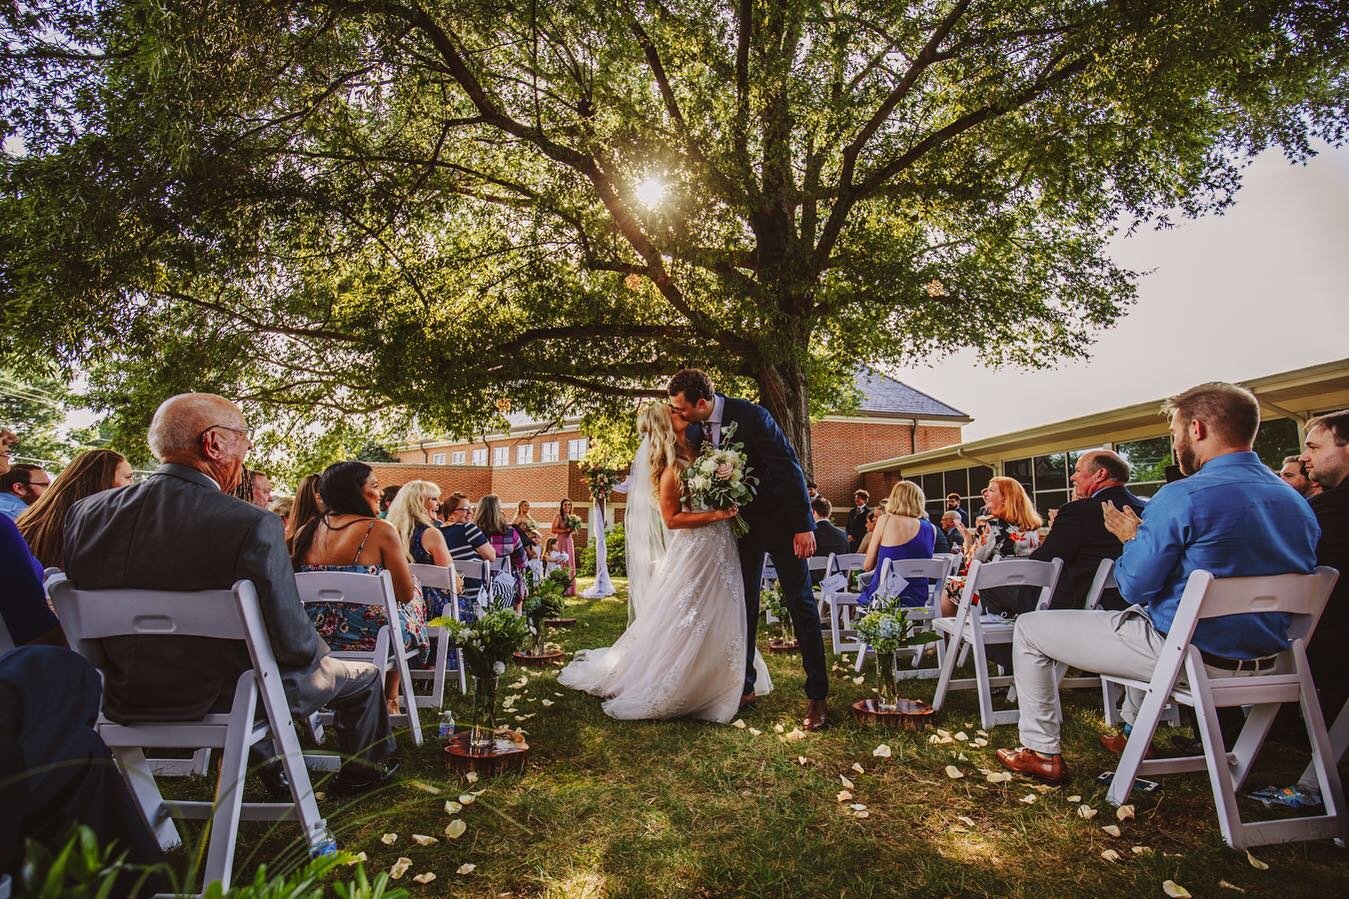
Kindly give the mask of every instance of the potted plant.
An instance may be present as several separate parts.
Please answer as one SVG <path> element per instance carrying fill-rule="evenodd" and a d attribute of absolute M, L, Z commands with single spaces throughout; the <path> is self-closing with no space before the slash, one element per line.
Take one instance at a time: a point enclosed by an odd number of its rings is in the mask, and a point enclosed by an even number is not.
<path fill-rule="evenodd" d="M 790 652 L 798 649 L 798 643 L 795 638 L 789 612 L 785 603 L 781 586 L 777 581 L 761 591 L 761 604 L 777 621 L 779 629 L 779 637 L 770 640 L 768 646 L 770 652 Z"/>
<path fill-rule="evenodd" d="M 496 720 L 496 702 L 500 676 L 505 672 L 507 663 L 516 651 L 527 645 L 531 634 L 529 622 L 508 607 L 489 611 L 474 622 L 463 623 L 444 615 L 427 623 L 442 628 L 449 645 L 462 650 L 465 664 L 473 680 L 473 701 L 469 750 L 476 754 L 490 754 L 495 750 Z"/>
<path fill-rule="evenodd" d="M 556 569 L 540 580 L 530 580 L 528 593 L 523 604 L 523 613 L 533 631 L 534 637 L 531 654 L 540 657 L 547 655 L 545 644 L 546 620 L 560 616 L 564 609 L 564 593 L 570 582 L 567 572 L 561 569 Z"/>
<path fill-rule="evenodd" d="M 857 636 L 875 653 L 876 669 L 878 678 L 876 707 L 883 711 L 895 711 L 899 703 L 897 679 L 895 673 L 898 667 L 898 654 L 915 646 L 934 642 L 939 636 L 933 631 L 916 632 L 920 622 L 910 620 L 899 596 L 875 596 L 856 626 Z"/>

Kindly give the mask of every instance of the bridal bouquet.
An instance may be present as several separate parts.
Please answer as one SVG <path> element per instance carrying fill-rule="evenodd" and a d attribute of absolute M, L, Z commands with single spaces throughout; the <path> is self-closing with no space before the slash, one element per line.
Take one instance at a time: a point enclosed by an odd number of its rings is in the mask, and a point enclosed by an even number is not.
<path fill-rule="evenodd" d="M 729 509 L 732 505 L 745 506 L 754 499 L 759 481 L 748 464 L 743 444 L 732 442 L 736 427 L 734 421 L 722 429 L 721 447 L 713 447 L 710 440 L 704 442 L 697 458 L 682 473 L 683 496 L 693 511 Z M 748 525 L 738 513 L 731 521 L 732 532 L 738 538 L 748 533 Z"/>

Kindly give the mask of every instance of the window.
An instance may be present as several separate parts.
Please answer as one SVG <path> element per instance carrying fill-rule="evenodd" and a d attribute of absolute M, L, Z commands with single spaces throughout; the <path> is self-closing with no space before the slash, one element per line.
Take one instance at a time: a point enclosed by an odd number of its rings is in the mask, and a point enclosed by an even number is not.
<path fill-rule="evenodd" d="M 509 447 L 496 447 L 493 451 L 493 466 L 507 466 L 509 463 Z"/>
<path fill-rule="evenodd" d="M 1116 452 L 1130 464 L 1131 473 L 1130 490 L 1140 496 L 1152 496 L 1165 482 L 1165 468 L 1172 463 L 1172 458 L 1170 438 L 1165 436 L 1116 444 Z"/>
<path fill-rule="evenodd" d="M 466 458 L 466 451 L 456 451 L 451 454 L 451 463 L 457 465 L 461 465 L 465 464 Z"/>
<path fill-rule="evenodd" d="M 555 441 L 543 443 L 541 449 L 541 462 L 557 462 L 559 458 L 559 443 Z"/>
<path fill-rule="evenodd" d="M 1260 426 L 1253 448 L 1263 462 L 1276 471 L 1282 466 L 1284 456 L 1300 454 L 1301 449 L 1298 425 L 1291 419 L 1280 418 L 1264 421 Z"/>
<path fill-rule="evenodd" d="M 575 439 L 568 439 L 568 459 L 574 461 L 583 458 L 588 448 L 588 437 L 582 437 Z"/>
<path fill-rule="evenodd" d="M 533 462 L 533 445 L 529 444 L 516 446 L 516 460 L 517 464 L 529 464 Z"/>
<path fill-rule="evenodd" d="M 432 455 L 432 463 L 438 465 L 443 465 L 446 461 L 446 453 L 437 453 Z"/>
<path fill-rule="evenodd" d="M 488 452 L 486 448 L 472 450 L 472 464 L 476 466 L 483 466 L 487 465 L 488 457 Z"/>

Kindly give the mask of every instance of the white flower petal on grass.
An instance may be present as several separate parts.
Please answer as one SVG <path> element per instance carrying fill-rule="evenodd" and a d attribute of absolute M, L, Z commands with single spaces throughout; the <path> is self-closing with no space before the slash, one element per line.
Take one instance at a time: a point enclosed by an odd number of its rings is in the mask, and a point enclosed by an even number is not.
<path fill-rule="evenodd" d="M 467 875 L 472 873 L 476 869 L 476 865 L 471 863 L 465 863 L 457 869 L 456 873 L 460 875 Z"/>
<path fill-rule="evenodd" d="M 1243 888 L 1224 880 L 1218 880 L 1218 886 L 1220 887 L 1242 893 L 1247 891 Z"/>
<path fill-rule="evenodd" d="M 551 707 L 554 703 L 552 700 L 546 699 L 541 700 L 541 705 L 545 707 Z"/>
<path fill-rule="evenodd" d="M 951 733 L 947 730 L 940 728 L 936 728 L 936 734 L 943 739 L 947 739 L 952 737 Z"/>
<path fill-rule="evenodd" d="M 424 846 L 436 844 L 439 840 L 428 835 L 418 834 L 414 834 L 410 837 L 416 844 Z"/>
<path fill-rule="evenodd" d="M 991 772 L 986 775 L 986 781 L 989 783 L 1004 783 L 1009 782 L 1014 778 L 1010 772 Z"/>
<path fill-rule="evenodd" d="M 554 691 L 553 696 L 561 698 L 565 695 L 559 692 L 555 692 Z"/>
<path fill-rule="evenodd" d="M 756 736 L 762 735 L 763 732 L 760 730 L 749 726 L 748 731 L 751 735 Z"/>
<path fill-rule="evenodd" d="M 1020 798 L 1019 802 L 1026 804 L 1033 804 L 1037 801 L 1038 797 L 1034 794 L 1028 794 Z"/>
<path fill-rule="evenodd" d="M 1098 814 L 1097 810 L 1088 805 L 1084 804 L 1078 807 L 1077 812 L 1078 816 L 1087 819 L 1093 818 Z"/>
<path fill-rule="evenodd" d="M 890 758 L 892 755 L 892 751 L 890 746 L 886 744 L 880 744 L 872 752 L 873 757 L 882 758 Z"/>
<path fill-rule="evenodd" d="M 972 745 L 978 748 L 982 748 L 988 746 L 988 739 L 981 737 L 979 737 L 970 742 Z"/>
<path fill-rule="evenodd" d="M 353 855 L 348 863 L 351 864 L 366 862 L 368 859 L 366 852 L 362 851 Z"/>
<path fill-rule="evenodd" d="M 406 857 L 399 857 L 390 869 L 390 877 L 393 879 L 400 879 L 406 872 L 412 863 L 411 859 Z"/>
<path fill-rule="evenodd" d="M 737 719 L 732 722 L 732 726 L 737 728 L 744 729 L 748 726 L 743 719 Z"/>
<path fill-rule="evenodd" d="M 1165 894 L 1173 899 L 1189 899 L 1192 895 L 1187 889 L 1173 881 L 1168 879 L 1163 882 L 1162 887 Z"/>
<path fill-rule="evenodd" d="M 1253 856 L 1249 850 L 1246 850 L 1246 856 L 1248 861 L 1252 867 L 1258 870 L 1268 870 L 1270 866 L 1266 863 Z"/>
<path fill-rule="evenodd" d="M 865 676 L 857 676 L 853 678 L 853 682 L 855 685 L 859 685 L 863 684 L 865 680 Z"/>
<path fill-rule="evenodd" d="M 1076 804 L 1081 802 L 1082 798 L 1080 795 L 1071 795 L 1065 798 L 1067 802 Z"/>
<path fill-rule="evenodd" d="M 453 819 L 446 827 L 444 831 L 445 836 L 450 839 L 457 839 L 463 835 L 467 830 L 467 826 L 465 821 L 461 819 Z"/>
<path fill-rule="evenodd" d="M 1132 853 L 1137 856 L 1141 856 L 1151 854 L 1153 850 L 1149 847 L 1140 845 L 1135 845 L 1130 848 Z"/>
<path fill-rule="evenodd" d="M 862 767 L 860 763 L 854 762 L 851 769 L 859 774 L 864 774 L 865 772 L 864 768 Z"/>
<path fill-rule="evenodd" d="M 969 739 L 968 735 L 964 731 L 960 731 L 954 735 L 954 739 L 958 741 L 968 741 Z"/>
<path fill-rule="evenodd" d="M 458 796 L 458 802 L 465 807 L 474 803 L 476 799 L 476 794 L 472 793 L 468 793 Z"/>
<path fill-rule="evenodd" d="M 773 728 L 775 733 L 779 734 L 783 734 L 785 732 L 785 728 L 781 723 L 775 724 Z"/>
<path fill-rule="evenodd" d="M 975 822 L 972 818 L 965 816 L 958 816 L 957 820 L 972 828 L 976 826 Z"/>
<path fill-rule="evenodd" d="M 1122 859 L 1118 852 L 1112 849 L 1106 849 L 1100 853 L 1100 857 L 1104 860 L 1110 862 L 1118 862 Z"/>
<path fill-rule="evenodd" d="M 964 762 L 969 760 L 964 753 L 959 753 L 956 760 Z"/>
<path fill-rule="evenodd" d="M 785 742 L 792 742 L 802 740 L 807 738 L 808 734 L 799 728 L 795 728 L 780 738 Z"/>
<path fill-rule="evenodd" d="M 452 800 L 447 800 L 444 807 L 447 814 L 453 815 L 459 813 L 463 808 L 461 804 Z"/>
<path fill-rule="evenodd" d="M 979 736 L 987 737 L 988 733 L 982 729 L 976 730 L 976 732 Z"/>
<path fill-rule="evenodd" d="M 852 803 L 850 806 L 851 809 L 855 811 L 863 811 L 867 809 L 866 805 L 862 803 Z"/>
<path fill-rule="evenodd" d="M 850 800 L 853 798 L 853 794 L 847 790 L 843 790 L 836 794 L 836 800 L 839 802 L 845 802 Z"/>
<path fill-rule="evenodd" d="M 397 833 L 385 833 L 380 837 L 380 841 L 385 845 L 391 845 L 397 841 L 398 837 Z"/>
<path fill-rule="evenodd" d="M 808 764 L 809 760 L 807 757 L 801 756 L 797 756 L 797 762 L 800 766 L 804 766 Z"/>
<path fill-rule="evenodd" d="M 869 818 L 870 814 L 868 810 L 863 809 L 858 811 L 853 816 L 858 819 L 864 819 Z"/>
<path fill-rule="evenodd" d="M 414 876 L 412 879 L 419 884 L 428 884 L 436 879 L 436 875 L 432 872 L 428 871 Z"/>
<path fill-rule="evenodd" d="M 945 767 L 945 774 L 951 779 L 956 779 L 963 778 L 964 774 L 954 765 L 949 765 Z"/>
<path fill-rule="evenodd" d="M 1117 838 L 1122 835 L 1121 829 L 1116 825 L 1105 825 L 1101 829 L 1109 835 Z"/>
<path fill-rule="evenodd" d="M 850 790 L 855 788 L 855 784 L 848 778 L 844 775 L 840 774 L 839 779 L 844 788 Z"/>
<path fill-rule="evenodd" d="M 1038 784 L 1033 787 L 1038 793 L 1045 794 L 1055 791 L 1057 787 L 1044 784 Z"/>
<path fill-rule="evenodd" d="M 1135 818 L 1135 807 L 1132 805 L 1123 805 L 1116 809 L 1116 817 L 1121 822 Z"/>
<path fill-rule="evenodd" d="M 479 778 L 478 772 L 474 771 L 469 771 L 466 775 L 466 781 L 471 784 L 477 782 Z"/>
<path fill-rule="evenodd" d="M 319 802 L 326 800 L 326 793 L 322 791 L 316 791 L 314 795 L 315 800 Z"/>

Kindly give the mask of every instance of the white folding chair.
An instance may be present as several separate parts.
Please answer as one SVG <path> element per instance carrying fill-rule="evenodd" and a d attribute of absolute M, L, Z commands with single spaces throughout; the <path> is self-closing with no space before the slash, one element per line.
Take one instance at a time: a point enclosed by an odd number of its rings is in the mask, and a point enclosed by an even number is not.
<path fill-rule="evenodd" d="M 408 661 L 418 650 L 404 648 L 400 621 L 390 574 L 386 569 L 377 574 L 350 572 L 317 571 L 296 573 L 295 579 L 301 602 L 307 605 L 315 603 L 343 603 L 384 608 L 386 623 L 379 629 L 374 651 L 333 650 L 334 657 L 372 662 L 379 670 L 381 686 L 385 683 L 391 654 L 400 676 L 399 701 L 405 712 L 390 716 L 391 723 L 398 725 L 406 724 L 411 730 L 414 745 L 422 746 L 423 738 Z M 331 713 L 323 713 L 319 719 L 325 723 L 331 718 Z"/>
<path fill-rule="evenodd" d="M 1124 694 L 1124 688 L 1107 678 L 1096 676 L 1086 676 L 1074 678 L 1061 677 L 1060 686 L 1070 688 L 1099 688 L 1102 693 L 1104 719 L 1111 727 L 1120 727 L 1123 723 L 1120 709 Z M 1099 565 L 1085 599 L 1084 607 L 1085 611 L 1096 611 L 1105 589 L 1118 589 L 1114 573 L 1114 560 L 1104 558 Z M 1164 721 L 1173 726 L 1179 726 L 1181 722 L 1179 708 L 1175 703 L 1168 703 L 1164 710 Z"/>
<path fill-rule="evenodd" d="M 124 589 L 78 590 L 59 574 L 47 586 L 66 635 L 74 649 L 101 671 L 108 664 L 100 641 L 105 638 L 131 635 L 152 639 L 167 636 L 196 636 L 245 642 L 253 667 L 239 676 L 230 713 L 209 713 L 199 720 L 121 725 L 100 716 L 96 729 L 113 754 L 135 800 L 163 849 L 182 845 L 173 817 L 212 822 L 204 869 L 204 886 L 217 882 L 228 892 L 241 820 L 297 820 L 310 845 L 328 830 L 317 806 L 252 582 L 241 579 L 229 590 L 183 592 Z M 222 752 L 219 778 L 213 802 L 164 800 L 144 754 L 146 749 L 211 747 Z M 270 736 L 290 783 L 291 802 L 243 802 L 243 788 L 250 746 Z M 191 672 L 165 672 L 164 677 L 191 676 Z M 260 701 L 264 715 L 255 720 Z"/>
<path fill-rule="evenodd" d="M 1236 848 L 1305 840 L 1342 839 L 1347 837 L 1344 797 L 1335 759 L 1304 650 L 1324 609 L 1339 572 L 1321 566 L 1311 574 L 1216 579 L 1208 571 L 1196 570 L 1189 578 L 1150 681 L 1113 678 L 1126 686 L 1147 691 L 1106 798 L 1114 805 L 1125 804 L 1138 776 L 1207 770 L 1225 843 Z M 1251 823 L 1241 822 L 1236 795 L 1248 774 L 1282 703 L 1298 702 L 1311 746 L 1312 761 L 1326 814 Z M 1209 676 L 1199 649 L 1190 642 L 1200 620 L 1254 612 L 1279 612 L 1290 616 L 1289 648 L 1278 654 L 1271 672 L 1227 677 Z M 1160 722 L 1163 704 L 1170 699 L 1194 706 L 1205 754 L 1191 757 L 1144 760 L 1144 755 Z M 1244 725 L 1231 752 L 1226 751 L 1216 709 L 1236 706 L 1251 706 Z"/>
<path fill-rule="evenodd" d="M 861 570 L 865 560 L 864 554 L 831 554 L 825 577 L 818 586 L 821 622 L 830 629 L 832 651 L 836 654 L 857 651 L 861 648 L 852 629 L 851 614 L 858 603 L 859 593 L 849 592 L 849 579 L 852 572 Z"/>
<path fill-rule="evenodd" d="M 769 553 L 765 552 L 761 574 L 761 588 L 769 588 L 778 578 L 778 574 L 774 563 Z"/>
<path fill-rule="evenodd" d="M 428 627 L 428 634 L 435 639 L 434 664 L 432 669 L 411 669 L 413 680 L 432 682 L 430 695 L 413 694 L 418 707 L 427 707 L 442 710 L 444 705 L 444 690 L 450 652 L 455 653 L 461 693 L 467 693 L 467 682 L 461 650 L 449 648 L 445 630 L 439 627 Z M 455 566 L 438 566 L 426 563 L 409 563 L 413 574 L 423 588 L 441 589 L 449 596 L 445 608 L 454 621 L 460 621 L 458 593 L 456 589 Z"/>
<path fill-rule="evenodd" d="M 1040 594 L 1036 606 L 1037 610 L 1047 608 L 1062 567 L 1062 560 L 1056 558 L 1047 563 L 1028 559 L 1011 559 L 985 564 L 977 561 L 971 562 L 955 617 L 933 619 L 933 628 L 947 639 L 943 662 L 932 705 L 939 710 L 943 706 L 948 690 L 973 688 L 978 690 L 981 723 L 984 728 L 1017 722 L 1018 709 L 993 710 L 992 688 L 1013 685 L 1012 675 L 990 676 L 987 648 L 994 645 L 1011 645 L 1016 622 L 994 615 L 986 615 L 972 601 L 976 592 L 998 587 L 1040 587 Z M 953 679 L 965 644 L 970 645 L 974 658 L 975 678 Z"/>
<path fill-rule="evenodd" d="M 1328 734 L 1331 746 L 1330 764 L 1335 765 L 1349 753 L 1349 701 L 1347 701 L 1328 730 Z M 1313 760 L 1304 770 L 1299 780 L 1299 784 L 1316 785 L 1315 774 L 1315 764 Z"/>
<path fill-rule="evenodd" d="M 930 559 L 884 560 L 877 575 L 882 586 L 878 588 L 876 595 L 898 596 L 910 580 L 924 578 L 928 579 L 928 597 L 925 605 L 906 609 L 906 616 L 915 623 L 914 634 L 932 629 L 932 623 L 940 614 L 940 599 L 944 594 L 946 582 L 952 570 L 950 556 L 941 554 Z M 893 675 L 898 679 L 933 678 L 939 676 L 946 651 L 943 641 L 939 639 L 936 643 L 937 665 L 929 668 L 919 667 L 927 645 L 919 645 L 914 648 L 911 668 L 904 669 L 896 668 Z M 856 661 L 856 670 L 860 671 L 864 663 L 868 648 L 863 642 Z"/>

